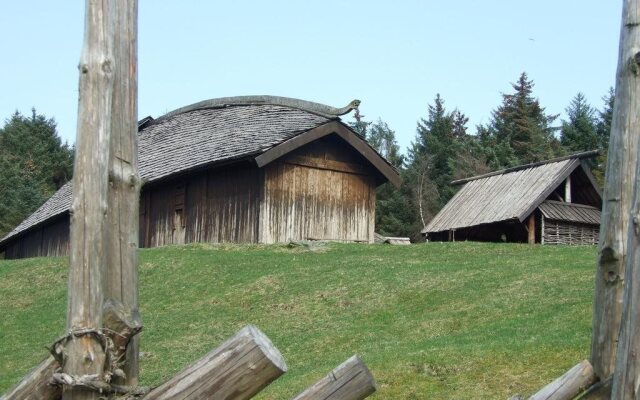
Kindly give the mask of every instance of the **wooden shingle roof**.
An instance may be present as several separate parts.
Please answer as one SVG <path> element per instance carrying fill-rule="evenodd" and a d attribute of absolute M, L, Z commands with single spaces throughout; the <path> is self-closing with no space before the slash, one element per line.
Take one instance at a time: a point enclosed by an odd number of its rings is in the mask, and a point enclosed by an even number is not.
<path fill-rule="evenodd" d="M 547 200 L 540 204 L 539 208 L 542 213 L 547 219 L 559 221 L 564 221 L 580 223 L 592 225 L 599 225 L 600 223 L 601 212 L 598 208 L 586 205 L 556 201 Z"/>
<path fill-rule="evenodd" d="M 454 183 L 464 183 L 464 185 L 422 231 L 423 234 L 435 232 L 439 232 L 508 220 L 517 220 L 521 222 L 526 218 L 577 168 L 584 168 L 587 175 L 591 176 L 581 162 L 581 158 L 592 157 L 594 153 L 588 152 L 538 163 L 521 166 L 459 181 Z"/>
<path fill-rule="evenodd" d="M 346 125 L 342 124 L 337 116 L 327 113 L 334 110 L 347 112 L 356 101 L 343 109 L 339 109 L 299 100 L 265 96 L 235 98 L 215 99 L 181 108 L 155 120 L 149 117 L 139 121 L 139 173 L 145 184 L 156 181 L 178 174 L 219 164 L 251 159 L 318 127 L 339 125 L 341 131 L 357 137 Z M 69 210 L 71 205 L 72 185 L 67 183 L 37 210 L 23 221 L 0 241 L 0 247 L 13 237 Z M 385 176 L 398 173 L 384 159 L 360 138 L 355 138 L 359 146 L 366 147 L 367 153 L 361 153 L 375 165 L 388 168 Z M 255 99 L 261 100 L 259 104 L 250 104 Z"/>

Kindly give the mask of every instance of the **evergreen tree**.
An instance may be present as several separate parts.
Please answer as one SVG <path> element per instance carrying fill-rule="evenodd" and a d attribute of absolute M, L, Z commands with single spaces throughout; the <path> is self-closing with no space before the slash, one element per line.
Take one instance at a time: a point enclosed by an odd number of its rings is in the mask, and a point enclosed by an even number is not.
<path fill-rule="evenodd" d="M 57 134 L 55 121 L 37 113 L 34 108 L 30 118 L 24 116 L 17 112 L 10 118 L 0 130 L 0 200 L 0 237 L 5 235 L 22 220 L 39 207 L 42 203 L 71 178 L 73 161 L 73 150 L 66 144 L 62 144 L 61 140 Z"/>
<path fill-rule="evenodd" d="M 598 111 L 598 116 L 596 124 L 596 132 L 598 139 L 598 147 L 600 150 L 600 155 L 597 159 L 597 165 L 592 171 L 601 188 L 604 187 L 605 170 L 607 163 L 607 156 L 609 144 L 611 129 L 615 96 L 614 89 L 611 87 L 607 95 L 603 97 L 604 105 L 603 110 Z"/>
<path fill-rule="evenodd" d="M 479 133 L 483 146 L 487 151 L 487 159 L 492 169 L 496 169 L 548 159 L 563 152 L 553 134 L 554 129 L 551 125 L 558 115 L 547 115 L 537 99 L 533 95 L 533 81 L 529 80 L 526 73 L 522 73 L 517 82 L 512 85 L 514 92 L 509 94 L 503 94 L 502 104 L 492 112 L 492 120 L 487 127 L 479 127 Z"/>
<path fill-rule="evenodd" d="M 600 143 L 596 126 L 597 122 L 596 117 L 596 112 L 587 102 L 585 97 L 582 93 L 578 93 L 572 100 L 570 104 L 566 109 L 568 120 L 562 122 L 561 135 L 561 144 L 566 148 L 568 152 L 573 153 L 599 149 Z"/>
<path fill-rule="evenodd" d="M 417 238 L 420 231 L 450 199 L 454 195 L 456 188 L 449 183 L 453 180 L 459 178 L 461 173 L 471 175 L 476 174 L 479 159 L 484 161 L 478 139 L 467 134 L 467 126 L 468 118 L 457 109 L 449 113 L 445 108 L 444 101 L 438 93 L 435 98 L 433 104 L 428 106 L 428 114 L 426 119 L 421 119 L 418 123 L 416 137 L 408 151 L 407 168 L 404 174 L 403 194 L 407 200 L 410 210 L 415 217 L 411 226 L 413 237 Z"/>
<path fill-rule="evenodd" d="M 376 193 L 376 210 L 375 227 L 376 231 L 384 235 L 391 236 L 407 236 L 410 232 L 407 227 L 410 225 L 411 217 L 407 210 L 406 200 L 402 194 L 402 192 L 394 187 L 389 183 L 385 183 L 377 188 Z M 376 123 L 366 123 L 368 131 L 367 138 L 368 142 L 400 172 L 402 173 L 404 158 L 401 153 L 395 137 L 395 133 L 386 123 L 379 119 Z"/>

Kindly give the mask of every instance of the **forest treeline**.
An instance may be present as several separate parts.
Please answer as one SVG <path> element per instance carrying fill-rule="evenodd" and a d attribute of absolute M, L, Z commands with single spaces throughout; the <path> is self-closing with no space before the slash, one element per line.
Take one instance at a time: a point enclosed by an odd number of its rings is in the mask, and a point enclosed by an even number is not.
<path fill-rule="evenodd" d="M 352 128 L 362 136 L 394 165 L 402 177 L 402 185 L 398 190 L 387 183 L 377 188 L 376 231 L 387 236 L 409 236 L 415 241 L 420 239 L 420 231 L 452 197 L 459 188 L 451 185 L 452 181 L 497 170 L 589 150 L 600 150 L 600 156 L 589 162 L 598 183 L 602 186 L 613 110 L 614 93 L 612 88 L 604 97 L 601 108 L 596 108 L 589 104 L 582 93 L 577 93 L 566 108 L 566 120 L 560 120 L 559 115 L 549 114 L 534 95 L 534 82 L 523 72 L 510 92 L 502 94 L 502 101 L 491 113 L 491 119 L 487 124 L 478 126 L 473 134 L 469 132 L 468 119 L 458 108 L 447 109 L 443 98 L 438 94 L 428 107 L 426 117 L 418 120 L 416 134 L 405 154 L 401 153 L 393 130 L 382 119 L 375 122 L 360 120 L 351 124 Z"/>
<path fill-rule="evenodd" d="M 25 116 L 17 112 L 8 119 L 0 130 L 0 239 L 4 236 L 41 205 L 54 193 L 71 178 L 73 163 L 73 148 L 62 142 L 56 130 L 56 124 L 54 120 L 38 114 L 34 108 L 31 116 Z"/>
<path fill-rule="evenodd" d="M 360 120 L 350 125 L 395 166 L 402 176 L 402 184 L 399 190 L 386 183 L 377 189 L 376 231 L 388 236 L 408 236 L 418 241 L 422 229 L 454 194 L 458 188 L 449 184 L 454 180 L 516 165 L 539 161 L 567 154 L 600 148 L 602 156 L 591 162 L 592 172 L 602 185 L 614 98 L 612 89 L 604 96 L 601 108 L 592 107 L 580 92 L 570 101 L 566 109 L 566 120 L 559 120 L 559 116 L 547 113 L 533 93 L 534 84 L 524 72 L 512 86 L 513 90 L 502 95 L 502 101 L 491 113 L 490 123 L 476 127 L 476 132 L 469 132 L 468 119 L 458 108 L 447 109 L 443 98 L 438 94 L 427 108 L 425 117 L 417 122 L 416 134 L 405 155 L 401 152 L 393 130 L 382 120 L 372 121 Z M 8 119 L 0 130 L 0 239 L 41 205 L 49 197 L 72 177 L 73 148 L 62 142 L 56 130 L 55 121 L 33 111 L 31 116 L 25 116 L 17 112 Z"/>

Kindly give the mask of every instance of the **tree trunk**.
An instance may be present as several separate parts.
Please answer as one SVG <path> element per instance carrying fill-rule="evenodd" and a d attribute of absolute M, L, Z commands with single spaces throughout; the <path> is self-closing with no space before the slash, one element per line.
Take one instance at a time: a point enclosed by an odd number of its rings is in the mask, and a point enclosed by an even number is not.
<path fill-rule="evenodd" d="M 79 332 L 101 329 L 102 309 L 104 298 L 104 278 L 106 267 L 105 245 L 108 179 L 109 141 L 111 129 L 110 113 L 112 108 L 112 71 L 114 67 L 113 46 L 113 20 L 111 4 L 108 0 L 86 0 L 85 36 L 80 65 L 80 78 L 78 119 L 73 184 L 73 198 L 70 212 L 71 218 L 70 241 L 70 262 L 68 292 L 67 327 L 71 333 L 65 345 L 66 359 L 63 372 L 71 376 L 95 375 L 102 376 L 104 372 L 105 351 L 96 335 Z M 64 386 L 63 399 L 97 399 L 100 394 L 80 387 Z"/>
<path fill-rule="evenodd" d="M 57 371 L 60 367 L 59 363 L 50 355 L 36 367 L 15 386 L 10 389 L 2 396 L 0 396 L 0 400 L 57 400 L 61 398 L 62 392 L 61 387 L 50 384 L 53 373 Z"/>
<path fill-rule="evenodd" d="M 325 377 L 309 388 L 295 397 L 293 400 L 362 400 L 375 392 L 377 388 L 374 378 L 366 366 L 357 356 L 353 356 L 335 369 Z"/>
<path fill-rule="evenodd" d="M 221 345 L 145 396 L 143 400 L 195 399 L 240 400 L 250 399 L 270 383 L 286 372 L 287 368 L 285 362 L 280 353 L 263 333 L 253 326 L 249 325 Z"/>
<path fill-rule="evenodd" d="M 579 394 L 589 388 L 597 379 L 597 378 L 590 363 L 585 360 L 573 367 L 563 375 L 546 386 L 534 395 L 529 398 L 529 400 L 569 400 L 574 398 Z"/>
<path fill-rule="evenodd" d="M 137 263 L 140 179 L 138 173 L 137 98 L 137 0 L 114 0 L 114 55 L 116 62 L 113 69 L 113 92 L 111 112 L 111 123 L 112 133 L 110 142 L 108 212 L 108 219 L 106 291 L 106 298 L 117 300 L 123 304 L 127 314 L 132 315 L 139 321 L 138 302 L 138 284 Z M 127 379 L 116 378 L 115 383 L 130 385 L 138 385 L 138 336 L 134 336 L 129 345 L 124 360 L 124 371 Z"/>
<path fill-rule="evenodd" d="M 608 154 L 599 245 L 599 252 L 596 271 L 592 342 L 590 359 L 596 373 L 602 381 L 613 374 L 616 357 L 616 349 L 620 327 L 627 248 L 629 217 L 633 195 L 634 175 L 638 161 L 638 130 L 640 126 L 637 113 L 638 107 L 637 94 L 640 89 L 638 76 L 639 68 L 636 55 L 640 45 L 640 33 L 637 26 L 639 15 L 637 0 L 624 0 L 615 98 L 610 142 Z"/>

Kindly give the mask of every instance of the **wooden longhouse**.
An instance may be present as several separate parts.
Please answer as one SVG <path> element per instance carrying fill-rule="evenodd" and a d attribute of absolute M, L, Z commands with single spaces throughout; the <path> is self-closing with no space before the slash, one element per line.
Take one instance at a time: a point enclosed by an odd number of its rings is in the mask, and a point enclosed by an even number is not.
<path fill-rule="evenodd" d="M 532 164 L 524 165 L 452 182 L 452 184 L 464 185 L 435 217 L 429 223 L 422 232 L 429 241 L 459 241 L 463 240 L 482 241 L 580 245 L 597 244 L 602 202 L 601 194 L 584 159 L 597 156 L 598 152 L 592 151 Z"/>
<path fill-rule="evenodd" d="M 140 248 L 197 242 L 275 243 L 293 240 L 326 240 L 368 242 L 374 241 L 375 188 L 388 181 L 398 187 L 400 180 L 396 169 L 337 117 L 355 108 L 358 103 L 340 109 L 300 100 L 267 96 L 252 96 L 209 100 L 176 110 L 156 119 L 148 117 L 139 122 L 139 157 L 140 173 L 144 182 L 140 200 Z M 63 187 L 42 206 L 0 241 L 0 251 L 7 258 L 67 255 L 69 248 L 69 212 L 72 188 L 70 183 Z"/>

